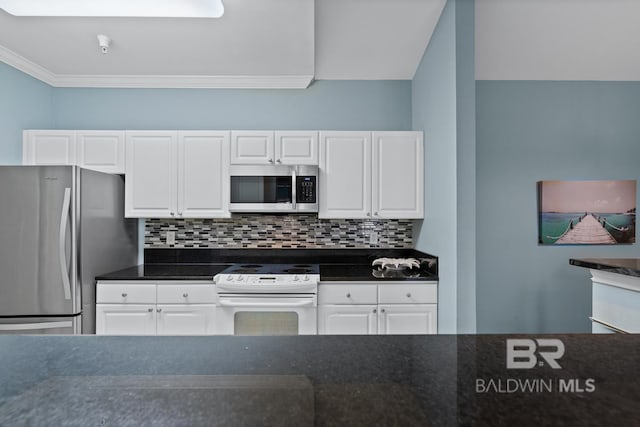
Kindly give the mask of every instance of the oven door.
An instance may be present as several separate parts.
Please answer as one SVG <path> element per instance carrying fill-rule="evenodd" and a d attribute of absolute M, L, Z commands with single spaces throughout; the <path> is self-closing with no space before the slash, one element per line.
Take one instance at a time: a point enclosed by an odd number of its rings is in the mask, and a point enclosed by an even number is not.
<path fill-rule="evenodd" d="M 317 302 L 316 295 L 301 294 L 219 294 L 219 306 L 217 312 L 218 333 L 224 335 L 313 335 L 317 334 Z"/>

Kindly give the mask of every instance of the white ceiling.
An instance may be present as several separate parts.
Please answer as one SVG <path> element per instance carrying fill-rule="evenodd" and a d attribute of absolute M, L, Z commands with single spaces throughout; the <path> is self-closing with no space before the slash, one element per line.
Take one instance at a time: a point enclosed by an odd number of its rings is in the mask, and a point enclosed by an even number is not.
<path fill-rule="evenodd" d="M 640 0 L 476 0 L 476 79 L 481 80 L 640 80 Z"/>
<path fill-rule="evenodd" d="M 58 17 L 15 17 L 0 10 L 0 59 L 55 86 L 138 87 L 305 87 L 314 79 L 412 79 L 446 0 L 307 0 L 224 0 L 225 14 L 219 19 L 96 18 Z M 107 55 L 101 54 L 96 37 L 99 33 L 109 36 L 113 42 Z"/>
<path fill-rule="evenodd" d="M 307 87 L 313 79 L 352 79 L 357 80 L 412 79 L 447 0 L 224 0 L 226 14 L 220 19 L 81 18 L 14 17 L 0 10 L 0 59 L 54 86 L 132 87 Z M 483 80 L 640 80 L 640 0 L 476 0 L 476 79 Z M 114 40 L 108 55 L 100 54 L 96 34 L 106 34 Z"/>

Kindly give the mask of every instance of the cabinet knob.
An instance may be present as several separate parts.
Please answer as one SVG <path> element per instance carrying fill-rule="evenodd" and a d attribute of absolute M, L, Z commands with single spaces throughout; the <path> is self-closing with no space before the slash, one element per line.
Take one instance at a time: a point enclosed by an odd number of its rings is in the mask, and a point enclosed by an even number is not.
<path fill-rule="evenodd" d="M 274 161 L 274 160 L 270 158 L 269 160 L 268 158 L 269 163 L 273 163 Z"/>
<path fill-rule="evenodd" d="M 170 212 L 171 217 L 172 216 L 175 216 L 175 213 L 174 212 Z"/>
<path fill-rule="evenodd" d="M 277 159 L 277 163 L 282 163 L 282 160 L 281 159 Z"/>
<path fill-rule="evenodd" d="M 183 296 L 185 298 L 189 297 L 188 296 L 188 293 L 183 293 L 182 297 Z"/>
<path fill-rule="evenodd" d="M 148 312 L 153 312 L 153 308 L 148 308 Z"/>
<path fill-rule="evenodd" d="M 368 212 L 367 211 L 366 216 L 370 217 L 372 215 L 370 214 L 372 213 Z"/>
<path fill-rule="evenodd" d="M 178 216 L 182 216 L 184 214 L 182 212 L 178 212 Z"/>
<path fill-rule="evenodd" d="M 121 294 L 123 298 L 126 298 L 128 294 L 127 293 L 123 293 Z"/>
<path fill-rule="evenodd" d="M 161 308 L 157 308 L 156 310 L 157 312 L 161 312 L 163 310 Z"/>
<path fill-rule="evenodd" d="M 377 313 L 377 309 L 374 308 L 373 311 L 373 313 Z"/>
<path fill-rule="evenodd" d="M 346 296 L 347 298 L 351 298 L 351 294 L 349 293 L 347 293 Z"/>
<path fill-rule="evenodd" d="M 380 310 L 382 311 L 380 312 L 385 313 L 385 309 L 384 308 Z"/>
<path fill-rule="evenodd" d="M 378 212 L 374 212 L 374 216 L 378 216 Z"/>
<path fill-rule="evenodd" d="M 411 293 L 407 293 L 406 296 L 407 298 L 411 298 Z"/>

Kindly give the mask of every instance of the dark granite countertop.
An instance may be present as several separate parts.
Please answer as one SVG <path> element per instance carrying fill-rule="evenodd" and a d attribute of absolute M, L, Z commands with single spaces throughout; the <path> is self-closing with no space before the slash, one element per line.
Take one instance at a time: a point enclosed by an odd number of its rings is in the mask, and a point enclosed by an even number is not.
<path fill-rule="evenodd" d="M 96 277 L 97 280 L 164 280 L 212 280 L 215 275 L 227 268 L 231 264 L 142 264 Z"/>
<path fill-rule="evenodd" d="M 200 249 L 146 249 L 145 254 L 145 264 L 97 276 L 96 279 L 105 281 L 138 280 L 209 280 L 229 266 L 236 263 L 311 263 L 320 265 L 321 282 L 338 281 L 407 281 L 411 282 L 424 281 L 438 281 L 437 257 L 411 249 L 338 249 L 334 250 L 318 249 L 273 249 L 269 250 L 257 249 L 240 249 L 222 250 Z M 374 273 L 371 264 L 374 259 L 380 257 L 411 257 L 424 260 L 423 267 L 414 277 L 407 277 L 401 274 L 388 273 L 384 274 Z"/>
<path fill-rule="evenodd" d="M 241 426 L 272 425 L 393 425 L 404 426 L 447 425 L 511 426 L 516 425 L 635 425 L 640 418 L 640 362 L 640 335 L 582 335 L 372 336 L 226 337 L 22 336 L 0 335 L 3 368 L 0 372 L 0 425 L 180 425 L 199 426 L 218 425 Z M 565 351 L 556 361 L 561 368 L 552 370 L 540 355 L 550 353 L 553 347 L 533 354 L 537 361 L 532 368 L 508 369 L 508 338 L 532 340 L 543 338 L 560 340 Z"/>
<path fill-rule="evenodd" d="M 585 258 L 583 259 L 570 259 L 570 264 L 572 265 L 614 273 L 631 276 L 640 277 L 640 258 Z"/>

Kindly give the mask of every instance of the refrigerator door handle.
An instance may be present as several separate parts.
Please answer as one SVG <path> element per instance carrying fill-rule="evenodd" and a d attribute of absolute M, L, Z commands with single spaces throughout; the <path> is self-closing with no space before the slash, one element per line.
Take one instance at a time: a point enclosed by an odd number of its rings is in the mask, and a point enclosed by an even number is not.
<path fill-rule="evenodd" d="M 15 324 L 0 324 L 0 331 L 16 331 L 20 330 L 23 331 L 30 330 L 49 329 L 70 327 L 74 326 L 72 321 L 58 321 L 56 322 L 41 322 L 37 323 Z"/>
<path fill-rule="evenodd" d="M 71 188 L 66 187 L 64 193 L 63 204 L 60 223 L 59 246 L 59 256 L 60 266 L 64 290 L 65 299 L 71 299 L 71 288 L 68 269 L 67 267 L 66 248 L 66 243 L 67 225 L 69 218 L 69 214 L 71 198 Z"/>

